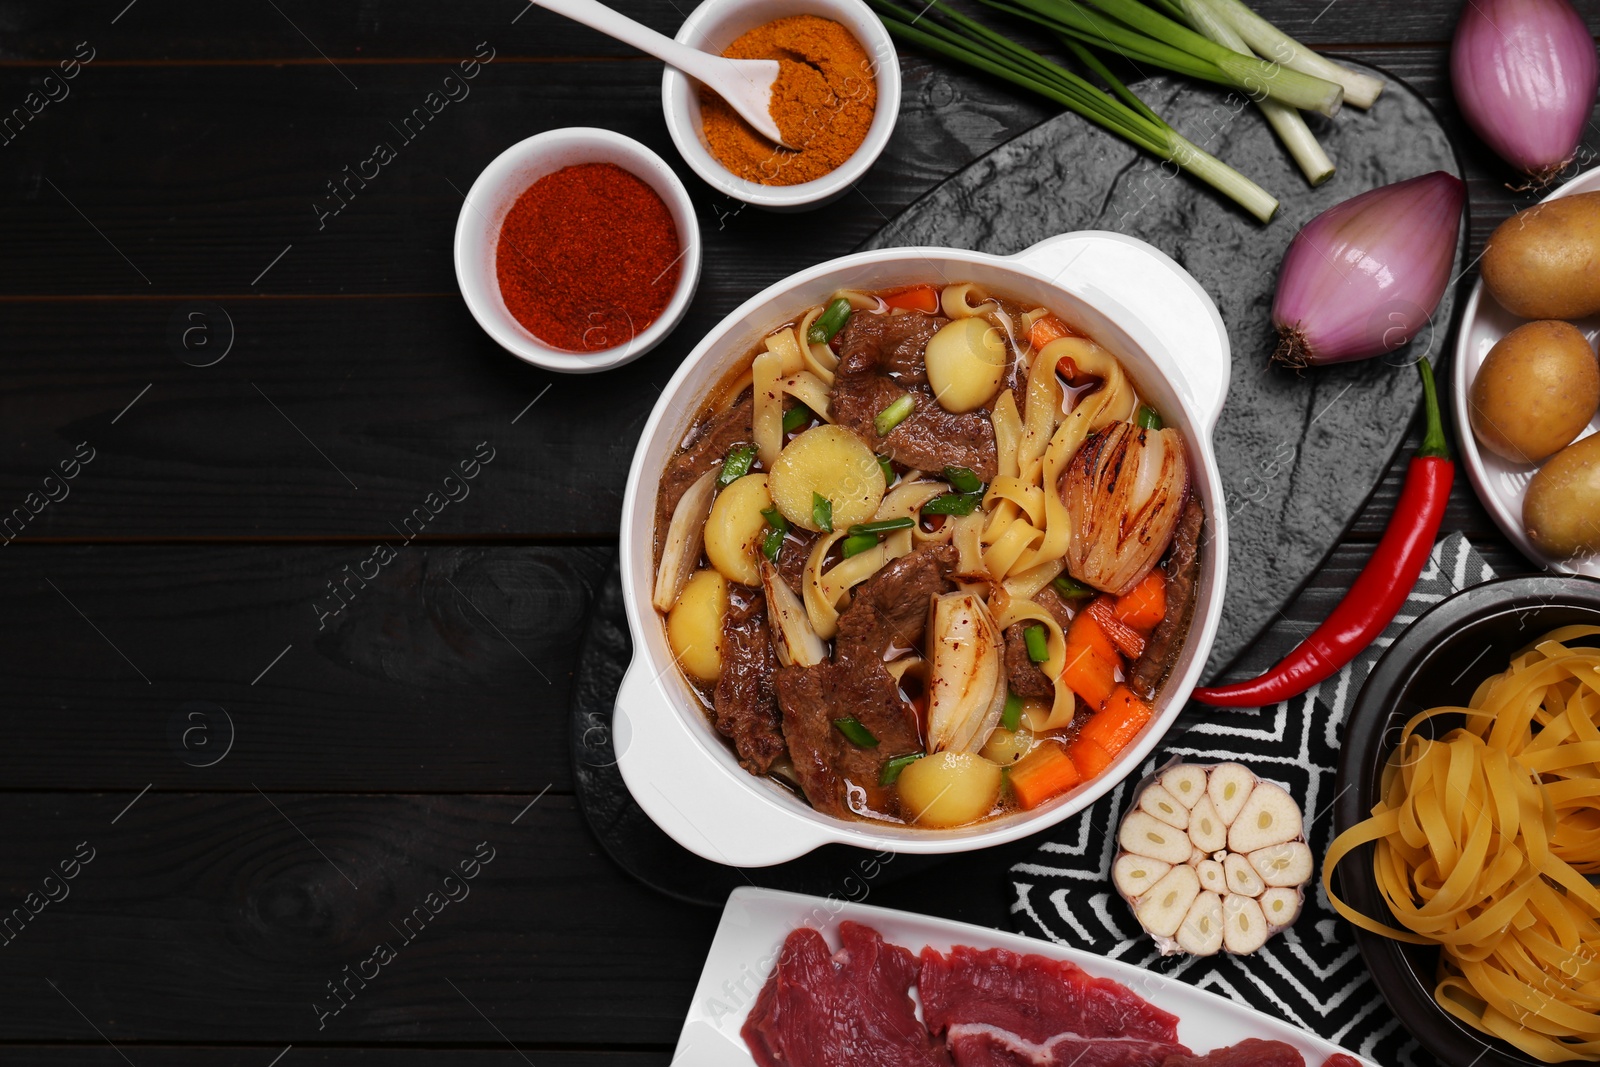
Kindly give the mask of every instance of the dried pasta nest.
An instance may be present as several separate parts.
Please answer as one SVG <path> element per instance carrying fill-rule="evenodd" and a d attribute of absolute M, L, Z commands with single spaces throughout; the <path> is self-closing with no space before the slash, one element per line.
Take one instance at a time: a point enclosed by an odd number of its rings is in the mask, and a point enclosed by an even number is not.
<path fill-rule="evenodd" d="M 1298 917 L 1303 903 L 1303 887 L 1313 875 L 1313 857 L 1304 839 L 1302 812 L 1292 796 L 1280 786 L 1261 780 L 1249 768 L 1235 762 L 1211 766 L 1173 762 L 1139 784 L 1134 803 L 1122 820 L 1112 875 L 1115 886 L 1164 955 L 1182 952 L 1204 956 L 1223 951 L 1241 955 L 1252 953 Z"/>

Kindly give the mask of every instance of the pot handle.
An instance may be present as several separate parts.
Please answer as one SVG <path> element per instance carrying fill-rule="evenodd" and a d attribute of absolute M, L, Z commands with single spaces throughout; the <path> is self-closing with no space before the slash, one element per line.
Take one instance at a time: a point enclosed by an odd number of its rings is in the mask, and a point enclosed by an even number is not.
<path fill-rule="evenodd" d="M 780 807 L 780 799 L 760 797 L 760 790 L 774 787 L 724 760 L 714 759 L 680 716 L 659 677 L 652 677 L 648 663 L 635 655 L 620 686 L 614 708 L 612 731 L 618 768 L 634 800 L 660 829 L 689 851 L 714 862 L 735 867 L 764 867 L 798 858 L 832 839 L 823 829 Z"/>
<path fill-rule="evenodd" d="M 1213 429 L 1225 401 L 1231 375 L 1231 349 L 1226 328 L 1212 298 L 1189 273 L 1159 249 L 1137 238 L 1109 231 L 1080 231 L 1047 238 L 1011 258 L 1055 284 L 1085 296 L 1092 304 L 1098 292 L 1131 314 L 1143 332 L 1153 336 L 1166 352 L 1151 354 L 1177 372 L 1207 435 Z"/>

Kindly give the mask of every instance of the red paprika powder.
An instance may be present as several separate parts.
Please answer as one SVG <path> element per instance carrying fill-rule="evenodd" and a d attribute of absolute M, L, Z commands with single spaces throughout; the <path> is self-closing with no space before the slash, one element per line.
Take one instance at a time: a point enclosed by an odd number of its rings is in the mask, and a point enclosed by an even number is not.
<path fill-rule="evenodd" d="M 681 274 L 681 245 L 669 209 L 650 185 L 611 162 L 573 165 L 539 179 L 519 196 L 504 220 L 496 250 L 497 281 L 507 308 L 522 325 L 549 346 L 572 351 L 596 351 L 622 345 L 651 325 L 669 304 Z"/>

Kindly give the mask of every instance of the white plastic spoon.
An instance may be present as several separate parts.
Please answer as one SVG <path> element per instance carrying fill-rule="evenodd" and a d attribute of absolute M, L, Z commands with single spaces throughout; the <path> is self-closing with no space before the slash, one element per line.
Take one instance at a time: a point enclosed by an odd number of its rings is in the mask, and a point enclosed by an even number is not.
<path fill-rule="evenodd" d="M 777 60 L 733 60 L 684 45 L 620 14 L 596 0 L 529 0 L 537 5 L 583 24 L 656 57 L 700 82 L 718 94 L 761 135 L 781 146 L 784 142 L 770 111 L 772 88 L 780 69 Z"/>

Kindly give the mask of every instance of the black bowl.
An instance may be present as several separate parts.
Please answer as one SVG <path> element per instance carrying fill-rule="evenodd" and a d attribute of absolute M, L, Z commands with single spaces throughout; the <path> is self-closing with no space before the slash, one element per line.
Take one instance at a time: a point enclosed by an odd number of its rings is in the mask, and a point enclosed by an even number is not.
<path fill-rule="evenodd" d="M 1406 721 L 1419 711 L 1444 704 L 1464 705 L 1484 678 L 1506 669 L 1511 656 L 1551 629 L 1572 624 L 1600 624 L 1600 581 L 1574 576 L 1535 575 L 1490 581 L 1452 595 L 1415 620 L 1379 659 L 1360 692 L 1345 727 L 1338 771 L 1335 832 L 1341 832 L 1366 818 L 1378 798 L 1382 771 Z M 1441 1063 L 1482 1067 L 1540 1067 L 1538 1061 L 1455 1020 L 1436 1004 L 1433 995 L 1438 949 L 1406 944 L 1357 929 L 1356 941 L 1379 990 L 1399 1018 Z M 1354 908 L 1382 922 L 1397 926 L 1373 879 L 1373 846 L 1366 844 L 1347 857 L 1335 873 L 1339 894 Z M 1439 722 L 1441 732 L 1454 724 Z"/>

